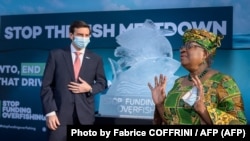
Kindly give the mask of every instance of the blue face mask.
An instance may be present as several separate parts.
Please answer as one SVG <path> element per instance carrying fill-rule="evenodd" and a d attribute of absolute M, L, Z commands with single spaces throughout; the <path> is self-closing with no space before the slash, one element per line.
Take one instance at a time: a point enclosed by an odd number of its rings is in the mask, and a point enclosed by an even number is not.
<path fill-rule="evenodd" d="M 90 41 L 90 38 L 88 37 L 83 37 L 75 36 L 73 41 L 74 45 L 76 45 L 78 48 L 83 49 L 81 48 L 86 48 Z"/>
<path fill-rule="evenodd" d="M 196 95 L 198 94 L 197 91 L 197 87 L 194 86 L 191 90 L 186 93 L 182 98 L 184 102 L 191 106 L 193 106 L 196 101 L 199 97 Z"/>

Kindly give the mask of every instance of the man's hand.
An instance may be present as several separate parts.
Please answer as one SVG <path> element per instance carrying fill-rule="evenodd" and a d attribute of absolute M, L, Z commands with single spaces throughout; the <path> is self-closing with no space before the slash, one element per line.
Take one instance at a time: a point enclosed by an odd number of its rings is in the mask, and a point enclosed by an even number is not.
<path fill-rule="evenodd" d="M 46 124 L 48 128 L 52 130 L 56 130 L 57 128 L 60 124 L 60 123 L 58 119 L 57 115 L 50 115 L 52 116 L 47 116 L 46 119 Z"/>
<path fill-rule="evenodd" d="M 92 89 L 90 85 L 85 81 L 79 77 L 79 79 L 80 83 L 74 82 L 70 82 L 69 86 L 68 84 L 68 89 L 74 93 L 79 94 L 79 93 L 83 93 L 92 91 Z"/>

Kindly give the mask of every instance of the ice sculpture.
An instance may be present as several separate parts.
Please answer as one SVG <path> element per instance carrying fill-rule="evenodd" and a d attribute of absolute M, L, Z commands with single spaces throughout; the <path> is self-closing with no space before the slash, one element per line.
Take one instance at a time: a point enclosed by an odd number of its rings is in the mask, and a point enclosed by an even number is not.
<path fill-rule="evenodd" d="M 115 57 L 120 58 L 116 61 L 110 58 L 109 59 L 113 74 L 113 78 L 112 83 L 108 90 L 106 94 L 101 96 L 101 105 L 99 109 L 100 114 L 103 116 L 107 115 L 108 116 L 131 117 L 139 117 L 146 118 L 151 117 L 154 110 L 154 104 L 152 101 L 151 93 L 148 87 L 147 82 L 154 84 L 154 77 L 160 74 L 166 75 L 168 79 L 167 84 L 166 91 L 169 91 L 172 87 L 176 78 L 179 77 L 174 74 L 180 66 L 180 62 L 174 59 L 173 58 L 172 46 L 169 41 L 165 36 L 174 31 L 167 29 L 159 29 L 151 20 L 147 19 L 142 26 L 126 31 L 122 33 L 116 37 L 117 42 L 120 46 L 117 47 L 114 52 Z"/>

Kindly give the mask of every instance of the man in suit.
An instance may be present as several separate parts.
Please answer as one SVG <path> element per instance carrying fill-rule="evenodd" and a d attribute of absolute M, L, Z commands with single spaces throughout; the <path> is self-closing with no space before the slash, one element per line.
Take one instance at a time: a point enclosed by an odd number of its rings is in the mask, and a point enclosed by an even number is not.
<path fill-rule="evenodd" d="M 41 93 L 41 99 L 44 112 L 46 116 L 46 124 L 49 129 L 49 141 L 66 141 L 67 125 L 90 125 L 94 124 L 95 118 L 94 95 L 106 89 L 107 87 L 107 82 L 103 66 L 102 58 L 96 54 L 87 49 L 86 47 L 90 41 L 90 37 L 91 33 L 90 26 L 83 21 L 74 21 L 69 28 L 69 34 L 72 41 L 70 46 L 66 48 L 62 49 L 58 49 L 52 50 L 49 54 L 44 73 L 42 82 Z M 79 53 L 80 64 L 77 65 L 81 65 L 79 72 L 75 74 L 74 71 L 78 71 L 74 67 L 75 60 L 78 56 L 75 52 Z"/>

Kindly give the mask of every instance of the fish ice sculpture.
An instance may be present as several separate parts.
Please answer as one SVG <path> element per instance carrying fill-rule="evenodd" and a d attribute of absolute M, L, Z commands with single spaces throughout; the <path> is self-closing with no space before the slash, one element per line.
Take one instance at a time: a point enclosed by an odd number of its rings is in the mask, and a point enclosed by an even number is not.
<path fill-rule="evenodd" d="M 147 82 L 154 84 L 154 77 L 162 74 L 167 76 L 167 84 L 166 91 L 169 91 L 172 87 L 175 80 L 179 77 L 174 74 L 180 66 L 180 62 L 174 59 L 173 60 L 173 55 L 172 46 L 166 36 L 174 31 L 167 29 L 160 29 L 156 26 L 152 20 L 147 19 L 142 26 L 126 31 L 117 36 L 116 40 L 119 45 L 114 52 L 115 57 L 120 58 L 116 61 L 110 58 L 109 59 L 112 68 L 113 78 L 110 86 L 106 93 L 108 95 L 120 95 L 125 96 L 127 95 L 151 97 L 150 89 L 148 87 Z"/>

